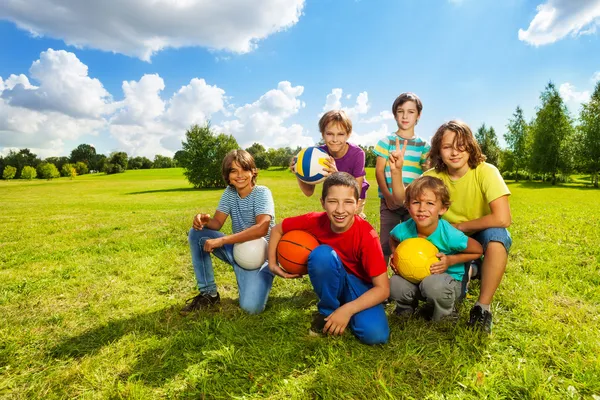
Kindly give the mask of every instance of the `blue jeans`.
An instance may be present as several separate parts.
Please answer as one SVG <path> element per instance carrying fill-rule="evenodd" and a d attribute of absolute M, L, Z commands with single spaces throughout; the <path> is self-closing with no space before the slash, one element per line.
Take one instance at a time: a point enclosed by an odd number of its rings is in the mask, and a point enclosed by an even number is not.
<path fill-rule="evenodd" d="M 272 286 L 273 276 L 266 261 L 258 270 L 245 270 L 236 264 L 233 255 L 233 245 L 227 244 L 222 247 L 214 249 L 212 253 L 221 260 L 233 266 L 239 290 L 240 307 L 246 311 L 253 314 L 259 313 L 264 310 Z M 202 250 L 206 239 L 213 239 L 225 236 L 221 232 L 208 229 L 196 230 L 192 228 L 189 232 L 188 238 L 194 270 L 199 290 L 204 294 L 216 294 L 217 290 L 211 258 L 211 254 Z"/>
<path fill-rule="evenodd" d="M 374 286 L 347 272 L 334 249 L 327 245 L 320 245 L 310 253 L 308 261 L 308 273 L 314 289 L 319 299 L 317 306 L 320 314 L 328 316 L 342 305 L 356 299 Z M 352 316 L 349 325 L 351 330 L 361 342 L 368 344 L 378 344 L 387 343 L 389 336 L 389 326 L 383 305 L 380 304 L 359 312 Z"/>

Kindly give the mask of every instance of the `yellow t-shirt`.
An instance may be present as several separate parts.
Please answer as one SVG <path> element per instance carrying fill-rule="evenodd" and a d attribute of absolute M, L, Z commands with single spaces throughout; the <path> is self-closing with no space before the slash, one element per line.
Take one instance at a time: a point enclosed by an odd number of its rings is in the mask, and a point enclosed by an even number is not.
<path fill-rule="evenodd" d="M 488 163 L 482 162 L 474 169 L 469 169 L 467 173 L 462 177 L 456 180 L 452 180 L 446 172 L 436 172 L 434 168 L 427 171 L 422 175 L 434 176 L 441 179 L 446 185 L 449 191 L 452 204 L 447 212 L 443 215 L 443 219 L 453 224 L 474 220 L 482 217 L 491 213 L 489 203 L 504 195 L 510 195 L 510 192 L 501 175 L 496 167 Z"/>

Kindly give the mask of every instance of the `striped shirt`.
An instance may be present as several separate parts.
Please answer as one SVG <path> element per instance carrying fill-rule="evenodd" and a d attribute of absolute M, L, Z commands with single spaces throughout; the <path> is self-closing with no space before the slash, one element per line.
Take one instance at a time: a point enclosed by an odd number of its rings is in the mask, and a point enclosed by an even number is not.
<path fill-rule="evenodd" d="M 252 190 L 250 194 L 243 198 L 239 196 L 235 188 L 228 186 L 223 193 L 218 205 L 217 210 L 231 216 L 233 234 L 238 233 L 251 227 L 256 224 L 256 216 L 266 214 L 272 217 L 270 223 L 269 230 L 265 238 L 268 242 L 271 229 L 275 224 L 275 214 L 273 197 L 270 190 L 266 186 L 257 185 Z"/>
<path fill-rule="evenodd" d="M 428 154 L 430 147 L 426 141 L 416 135 L 414 138 L 408 140 L 402 169 L 403 183 L 407 185 L 422 174 L 423 171 L 422 166 L 426 163 Z M 387 160 L 390 152 L 395 150 L 397 134 L 393 133 L 384 139 L 379 141 L 373 150 L 374 154 Z M 384 173 L 389 192 L 392 193 L 391 185 L 392 183 L 389 162 L 386 162 Z M 381 188 L 378 188 L 379 197 L 383 198 Z M 400 138 L 400 149 L 402 149 L 404 139 Z"/>

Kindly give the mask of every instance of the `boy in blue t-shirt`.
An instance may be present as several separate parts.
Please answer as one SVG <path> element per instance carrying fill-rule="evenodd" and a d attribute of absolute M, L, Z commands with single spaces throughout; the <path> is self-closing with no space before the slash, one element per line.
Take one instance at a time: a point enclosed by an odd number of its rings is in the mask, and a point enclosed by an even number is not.
<path fill-rule="evenodd" d="M 390 297 L 397 302 L 396 315 L 411 315 L 415 310 L 420 299 L 426 300 L 433 309 L 432 320 L 437 321 L 453 313 L 455 301 L 460 295 L 465 263 L 479 258 L 483 252 L 482 246 L 476 241 L 440 218 L 447 211 L 450 204 L 450 195 L 444 183 L 438 178 L 424 176 L 414 180 L 405 190 L 405 203 L 411 218 L 395 227 L 390 233 L 390 247 L 392 251 L 392 268 L 394 268 L 394 251 L 398 244 L 406 239 L 420 237 L 426 239 L 436 246 L 440 252 L 435 255 L 440 260 L 430 266 L 431 275 L 425 278 L 418 284 L 411 283 L 396 273 L 390 279 Z"/>
<path fill-rule="evenodd" d="M 378 186 L 378 192 L 380 199 L 380 241 L 386 260 L 391 254 L 389 243 L 389 233 L 396 225 L 408 219 L 409 215 L 401 201 L 395 200 L 392 191 L 392 179 L 389 161 L 390 155 L 394 150 L 401 151 L 403 155 L 402 174 L 403 185 L 407 185 L 422 174 L 427 168 L 427 158 L 430 147 L 426 141 L 415 134 L 415 127 L 420 119 L 423 106 L 421 100 L 416 94 L 408 92 L 402 94 L 396 98 L 392 106 L 392 112 L 397 123 L 398 130 L 378 142 L 373 152 L 377 156 L 376 165 L 376 178 Z M 402 147 L 397 147 L 397 142 L 402 142 Z"/>

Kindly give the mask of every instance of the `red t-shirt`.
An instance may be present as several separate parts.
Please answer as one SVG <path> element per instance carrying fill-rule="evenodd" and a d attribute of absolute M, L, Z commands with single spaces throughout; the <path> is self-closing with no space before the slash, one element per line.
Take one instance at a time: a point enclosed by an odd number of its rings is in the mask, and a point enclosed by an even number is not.
<path fill-rule="evenodd" d="M 330 245 L 338 254 L 347 272 L 356 276 L 365 282 L 372 283 L 372 277 L 388 272 L 377 233 L 368 222 L 356 216 L 352 226 L 348 231 L 341 233 L 336 233 L 331 230 L 331 224 L 326 212 L 313 212 L 304 215 L 283 219 L 282 228 L 284 234 L 292 230 L 304 230 L 315 236 L 320 244 Z"/>

